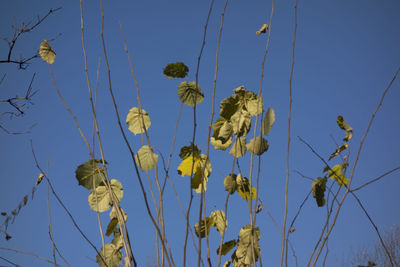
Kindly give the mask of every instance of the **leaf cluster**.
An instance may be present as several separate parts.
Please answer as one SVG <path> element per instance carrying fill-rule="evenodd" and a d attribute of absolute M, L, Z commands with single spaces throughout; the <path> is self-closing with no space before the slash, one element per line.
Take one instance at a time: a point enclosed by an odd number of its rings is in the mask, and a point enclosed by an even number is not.
<path fill-rule="evenodd" d="M 79 165 L 75 172 L 79 184 L 91 191 L 88 197 L 89 207 L 96 212 L 103 212 L 108 211 L 112 206 L 112 209 L 109 214 L 110 220 L 107 226 L 106 232 L 106 236 L 113 234 L 112 242 L 104 245 L 104 246 L 96 257 L 96 262 L 101 266 L 107 266 L 112 267 L 121 265 L 122 254 L 121 250 L 124 245 L 123 237 L 118 226 L 117 208 L 121 213 L 124 221 L 127 221 L 127 214 L 118 206 L 123 196 L 123 189 L 121 183 L 115 179 L 111 179 L 107 186 L 108 181 L 104 179 L 106 168 L 99 165 L 102 161 L 97 159 L 90 159 L 86 163 Z M 118 203 L 114 203 L 113 199 L 117 199 Z"/>

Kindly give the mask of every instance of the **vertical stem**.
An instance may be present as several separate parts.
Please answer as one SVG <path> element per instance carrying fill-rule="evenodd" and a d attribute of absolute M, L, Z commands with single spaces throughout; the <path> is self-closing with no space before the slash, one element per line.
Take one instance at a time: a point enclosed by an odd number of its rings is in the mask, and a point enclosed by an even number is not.
<path fill-rule="evenodd" d="M 291 118 L 292 106 L 292 83 L 294 67 L 295 47 L 297 28 L 297 14 L 298 0 L 296 0 L 294 10 L 295 10 L 294 27 L 294 32 L 292 46 L 292 52 L 291 67 L 289 83 L 289 103 L 288 126 L 288 137 L 287 142 L 286 165 L 286 175 L 285 192 L 285 196 L 284 217 L 282 230 L 283 236 L 282 240 L 281 255 L 280 266 L 282 267 L 283 265 L 285 247 L 286 237 L 286 224 L 288 209 L 288 196 L 289 174 L 289 165 L 290 143 Z"/>

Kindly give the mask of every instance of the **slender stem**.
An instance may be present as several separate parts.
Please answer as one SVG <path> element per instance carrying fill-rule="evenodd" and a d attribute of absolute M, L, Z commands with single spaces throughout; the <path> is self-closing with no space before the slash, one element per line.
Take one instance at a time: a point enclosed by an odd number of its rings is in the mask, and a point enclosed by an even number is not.
<path fill-rule="evenodd" d="M 292 46 L 292 50 L 291 67 L 289 83 L 289 103 L 288 126 L 288 137 L 287 142 L 286 165 L 286 173 L 285 192 L 285 196 L 284 217 L 282 231 L 284 235 L 282 239 L 281 255 L 280 266 L 282 267 L 283 265 L 286 236 L 286 223 L 288 211 L 288 197 L 289 175 L 289 165 L 290 143 L 291 118 L 292 106 L 292 82 L 294 69 L 295 49 L 297 29 L 297 16 L 298 0 L 296 1 L 294 8 L 295 12 L 294 21 L 294 32 Z"/>

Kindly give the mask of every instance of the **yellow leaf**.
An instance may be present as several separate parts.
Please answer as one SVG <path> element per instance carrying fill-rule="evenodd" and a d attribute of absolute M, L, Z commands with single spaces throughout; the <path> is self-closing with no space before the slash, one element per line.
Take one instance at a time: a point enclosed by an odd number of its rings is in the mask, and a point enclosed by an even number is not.
<path fill-rule="evenodd" d="M 193 171 L 196 172 L 198 163 L 200 162 L 200 157 L 196 157 L 190 156 L 188 157 L 182 161 L 177 170 L 179 175 L 180 175 L 183 177 L 185 175 L 191 176 L 192 174 L 192 169 L 193 167 Z M 194 162 L 194 167 L 193 164 L 193 160 Z"/>

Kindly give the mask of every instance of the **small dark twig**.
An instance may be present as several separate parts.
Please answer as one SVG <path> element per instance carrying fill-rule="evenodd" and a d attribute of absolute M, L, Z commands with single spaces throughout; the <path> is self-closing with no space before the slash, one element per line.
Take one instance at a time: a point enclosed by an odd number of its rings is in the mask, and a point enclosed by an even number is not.
<path fill-rule="evenodd" d="M 19 97 L 17 96 L 6 99 L 0 99 L 0 103 L 7 103 L 17 110 L 18 113 L 9 112 L 12 115 L 18 116 L 26 114 L 25 113 L 25 105 L 28 104 L 32 104 L 31 100 L 33 96 L 37 91 L 32 92 L 32 84 L 34 80 L 36 73 L 34 73 L 27 89 L 24 97 Z M 0 83 L 4 80 L 5 75 L 4 75 Z"/>

